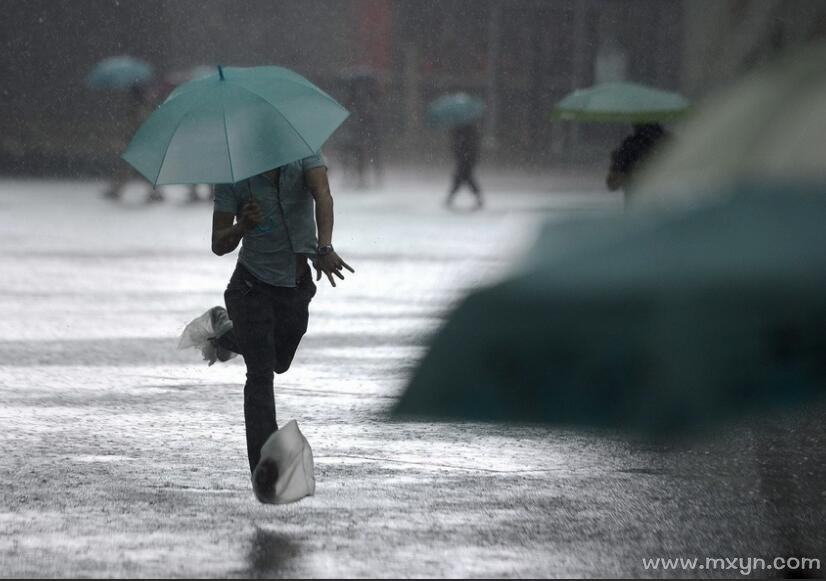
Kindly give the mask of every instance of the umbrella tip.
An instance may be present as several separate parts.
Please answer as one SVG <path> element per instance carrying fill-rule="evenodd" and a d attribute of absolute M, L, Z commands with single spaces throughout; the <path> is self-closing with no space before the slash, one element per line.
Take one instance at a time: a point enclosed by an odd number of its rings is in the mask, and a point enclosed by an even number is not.
<path fill-rule="evenodd" d="M 223 67 L 220 65 L 217 66 L 220 79 L 221 80 L 225 80 L 224 74 L 223 71 Z"/>

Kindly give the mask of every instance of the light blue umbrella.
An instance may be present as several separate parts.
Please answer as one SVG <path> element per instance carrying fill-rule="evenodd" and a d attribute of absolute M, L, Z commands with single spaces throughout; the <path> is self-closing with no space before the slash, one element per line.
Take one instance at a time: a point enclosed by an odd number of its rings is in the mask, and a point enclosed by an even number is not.
<path fill-rule="evenodd" d="M 552 118 L 566 121 L 624 123 L 652 123 L 673 121 L 680 118 L 688 110 L 689 104 L 686 98 L 679 94 L 635 83 L 625 82 L 612 82 L 599 84 L 583 89 L 578 89 L 559 101 L 552 114 Z"/>
<path fill-rule="evenodd" d="M 466 93 L 456 93 L 443 96 L 435 100 L 428 106 L 426 114 L 426 121 L 429 125 L 436 126 L 450 127 L 468 124 L 481 118 L 485 110 L 485 102 Z"/>
<path fill-rule="evenodd" d="M 662 216 L 626 215 L 565 225 L 548 224 L 522 272 L 495 286 L 474 292 L 450 315 L 414 375 L 396 410 L 402 415 L 478 420 L 527 421 L 617 428 L 669 435 L 757 410 L 809 401 L 826 393 L 826 196 L 823 188 L 778 183 L 743 185 L 713 204 Z"/>
<path fill-rule="evenodd" d="M 233 183 L 314 154 L 350 114 L 330 96 L 303 77 L 285 68 L 268 66 L 250 68 L 218 67 L 213 75 L 191 81 L 177 88 L 167 99 L 141 126 L 123 155 L 124 159 L 155 185 L 172 184 Z"/>
<path fill-rule="evenodd" d="M 85 80 L 89 87 L 96 89 L 106 89 L 123 90 L 149 82 L 153 77 L 153 68 L 146 62 L 130 56 L 120 56 L 109 58 L 99 62 L 92 69 Z"/>

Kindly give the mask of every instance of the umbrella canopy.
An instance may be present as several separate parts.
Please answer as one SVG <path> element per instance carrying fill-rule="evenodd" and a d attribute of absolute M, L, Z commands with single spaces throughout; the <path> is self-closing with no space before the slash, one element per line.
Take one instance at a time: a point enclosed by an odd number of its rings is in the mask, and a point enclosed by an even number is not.
<path fill-rule="evenodd" d="M 122 157 L 155 185 L 168 184 L 233 183 L 314 154 L 347 117 L 349 113 L 331 97 L 302 76 L 280 66 L 247 68 L 218 68 L 213 75 L 191 81 L 177 88 L 140 128 Z"/>
<path fill-rule="evenodd" d="M 628 82 L 612 82 L 599 84 L 588 88 L 576 90 L 558 102 L 552 114 L 552 118 L 567 121 L 594 122 L 648 123 L 668 122 L 680 118 L 687 111 L 689 103 L 682 95 Z"/>
<path fill-rule="evenodd" d="M 396 410 L 398 414 L 467 419 L 534 421 L 620 428 L 648 433 L 674 433 L 759 408 L 806 400 L 826 391 L 826 227 L 826 199 L 821 190 L 795 192 L 791 187 L 749 186 L 719 203 L 654 217 L 638 214 L 547 227 L 531 255 L 537 258 L 518 275 L 494 287 L 473 293 L 450 315 L 412 379 Z"/>
<path fill-rule="evenodd" d="M 153 77 L 153 68 L 147 63 L 139 59 L 127 56 L 120 56 L 106 59 L 96 64 L 86 78 L 86 82 L 89 87 L 96 89 L 106 89 L 123 90 L 149 82 Z"/>
<path fill-rule="evenodd" d="M 431 103 L 427 108 L 426 117 L 427 123 L 433 126 L 451 127 L 471 123 L 481 118 L 485 110 L 485 103 L 480 99 L 465 93 L 456 93 L 442 96 Z"/>
<path fill-rule="evenodd" d="M 757 181 L 767 179 L 788 181 L 805 180 L 826 182 L 826 46 L 825 42 L 789 54 L 735 83 L 699 106 L 682 128 L 680 134 L 671 147 L 664 150 L 657 163 L 653 163 L 640 176 L 635 189 L 634 202 L 658 202 L 667 204 L 683 201 L 690 202 L 700 196 L 718 194 L 729 190 L 726 186 L 744 179 Z"/>

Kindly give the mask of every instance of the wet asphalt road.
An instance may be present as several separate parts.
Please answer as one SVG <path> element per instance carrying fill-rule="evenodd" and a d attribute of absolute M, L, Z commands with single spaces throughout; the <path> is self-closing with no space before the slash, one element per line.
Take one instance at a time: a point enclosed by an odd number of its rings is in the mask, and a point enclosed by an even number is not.
<path fill-rule="evenodd" d="M 310 329 L 288 374 L 276 377 L 278 420 L 297 419 L 315 452 L 317 495 L 291 506 L 262 506 L 251 495 L 246 467 L 242 413 L 243 364 L 238 360 L 208 368 L 194 351 L 175 351 L 178 333 L 189 320 L 220 301 L 236 257 L 214 257 L 209 250 L 210 206 L 185 204 L 183 192 L 171 189 L 167 203 L 145 206 L 135 188 L 119 206 L 98 198 L 99 184 L 75 182 L 0 181 L 0 545 L 0 576 L 218 576 L 222 577 L 357 576 L 574 576 L 740 576 L 738 569 L 646 571 L 643 558 L 819 556 L 825 546 L 826 456 L 823 407 L 733 425 L 691 441 L 651 443 L 610 434 L 536 426 L 412 423 L 392 422 L 387 414 L 413 365 L 450 305 L 468 289 L 503 276 L 528 246 L 541 218 L 619 210 L 619 199 L 605 194 L 569 192 L 571 183 L 550 176 L 488 181 L 489 204 L 482 213 L 446 212 L 440 205 L 444 183 L 409 172 L 389 176 L 382 191 L 350 191 L 336 183 L 336 249 L 358 272 L 334 290 L 323 284 L 311 307 Z"/>

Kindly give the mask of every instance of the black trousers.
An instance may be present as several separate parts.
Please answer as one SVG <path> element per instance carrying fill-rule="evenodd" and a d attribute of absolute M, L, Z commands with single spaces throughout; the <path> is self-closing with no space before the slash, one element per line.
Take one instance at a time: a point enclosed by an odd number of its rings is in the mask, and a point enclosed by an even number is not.
<path fill-rule="evenodd" d="M 278 287 L 266 284 L 257 279 L 242 265 L 238 264 L 225 292 L 225 302 L 229 316 L 233 323 L 233 329 L 218 340 L 220 346 L 243 355 L 247 370 L 244 392 L 244 409 L 247 447 L 250 470 L 254 470 L 260 458 L 260 449 L 270 435 L 278 429 L 276 420 L 273 382 L 275 373 L 283 373 L 289 369 L 298 346 L 307 329 L 309 304 L 316 291 L 309 267 L 300 279 L 297 287 Z"/>
<path fill-rule="evenodd" d="M 476 197 L 478 202 L 481 202 L 481 190 L 473 174 L 475 166 L 475 160 L 458 159 L 456 169 L 452 185 L 447 200 L 448 204 L 452 202 L 458 191 L 463 184 L 467 184 L 470 189 Z"/>

